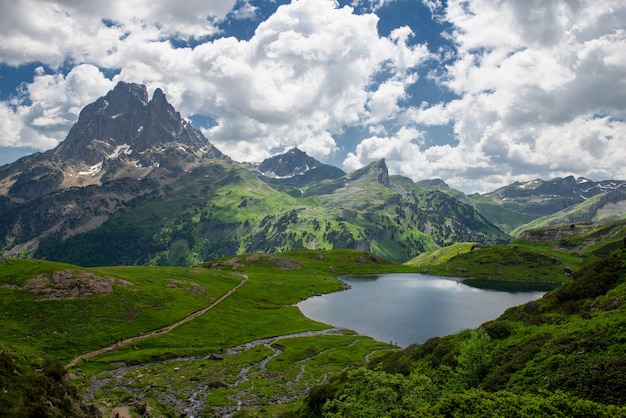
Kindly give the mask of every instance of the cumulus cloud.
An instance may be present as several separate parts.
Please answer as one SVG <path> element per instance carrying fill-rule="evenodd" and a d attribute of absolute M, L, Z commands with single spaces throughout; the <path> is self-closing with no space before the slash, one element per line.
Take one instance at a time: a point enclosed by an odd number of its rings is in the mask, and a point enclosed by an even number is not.
<path fill-rule="evenodd" d="M 199 66 L 212 86 L 209 90 L 215 95 L 212 103 L 220 109 L 210 112 L 218 115 L 218 124 L 205 132 L 218 146 L 237 159 L 250 159 L 252 156 L 242 154 L 240 141 L 262 142 L 266 144 L 261 155 L 265 157 L 276 150 L 296 145 L 312 153 L 316 158 L 326 159 L 336 151 L 337 145 L 332 137 L 346 126 L 373 123 L 393 117 L 399 111 L 398 102 L 404 98 L 406 87 L 416 80 L 415 69 L 430 57 L 424 45 L 407 46 L 407 39 L 413 33 L 407 28 L 394 31 L 389 38 L 379 36 L 377 29 L 378 17 L 373 14 L 356 15 L 350 7 L 339 7 L 333 2 L 322 0 L 297 1 L 280 7 L 277 12 L 259 26 L 250 41 L 218 40 L 194 49 L 194 57 L 204 64 Z M 385 74 L 378 86 L 373 86 L 374 80 L 381 73 Z M 317 138 L 317 143 L 313 146 L 313 138 Z"/>
<path fill-rule="evenodd" d="M 430 55 L 424 45 L 409 46 L 407 41 L 413 34 L 409 28 L 398 28 L 388 37 L 379 37 L 377 29 L 378 18 L 374 13 L 355 14 L 353 9 L 328 0 L 303 0 L 279 7 L 275 13 L 259 25 L 250 41 L 220 37 L 201 42 L 194 47 L 176 48 L 167 36 L 182 30 L 172 22 L 189 22 L 199 16 L 225 17 L 235 2 L 217 9 L 218 2 L 199 2 L 190 5 L 184 16 L 169 7 L 170 2 L 137 4 L 142 19 L 138 20 L 128 6 L 87 5 L 68 0 L 41 11 L 41 20 L 47 22 L 39 42 L 55 28 L 53 15 L 60 15 L 69 32 L 53 42 L 66 47 L 47 55 L 34 48 L 32 58 L 55 65 L 68 60 L 81 60 L 90 68 L 100 67 L 120 70 L 115 79 L 144 83 L 151 89 L 161 87 L 174 105 L 184 116 L 201 115 L 209 117 L 217 123 L 202 129 L 210 140 L 237 160 L 259 160 L 291 146 L 298 146 L 325 160 L 338 149 L 333 136 L 351 125 L 373 123 L 392 118 L 399 112 L 398 101 L 405 99 L 405 88 L 417 79 L 415 70 Z M 52 103 L 38 119 L 25 117 L 35 112 L 35 96 L 32 108 L 20 107 L 21 119 L 32 131 L 55 125 L 57 134 L 73 119 L 69 108 L 60 108 Z M 80 70 L 72 71 L 68 77 L 36 75 L 35 81 L 26 88 L 28 95 L 34 94 L 41 82 L 52 77 L 57 86 L 65 85 Z M 7 35 L 14 43 L 1 53 L 6 63 L 14 63 L 19 55 L 16 38 Z M 107 16 L 79 37 L 77 33 L 93 22 L 92 16 Z M 187 36 L 211 33 L 210 27 L 203 32 L 187 25 Z M 253 11 L 248 1 L 236 10 Z M 109 84 L 100 73 L 99 87 Z M 37 142 L 41 148 L 52 141 Z M 200 3 L 215 7 L 202 9 Z M 50 95 L 61 93 L 50 88 Z"/>
<path fill-rule="evenodd" d="M 4 3 L 0 21 L 0 56 L 3 62 L 14 65 L 37 61 L 55 68 L 68 61 L 77 63 L 88 62 L 107 66 L 106 57 L 125 45 L 128 37 L 139 39 L 145 42 L 172 38 L 185 39 L 198 39 L 219 33 L 217 24 L 227 16 L 237 0 L 197 0 L 187 1 L 183 4 L 164 0 L 111 0 L 104 2 L 87 2 L 80 0 L 43 1 L 39 0 L 17 0 Z"/>
<path fill-rule="evenodd" d="M 576 174 L 597 178 L 624 178 L 626 172 L 623 161 L 626 156 L 626 139 L 623 122 L 626 116 L 625 48 L 626 34 L 626 5 L 619 1 L 558 1 L 473 0 L 469 1 L 448 1 L 444 10 L 439 2 L 427 1 L 432 11 L 452 25 L 448 35 L 454 46 L 454 57 L 439 74 L 438 83 L 459 97 L 445 102 L 415 106 L 405 110 L 405 119 L 424 129 L 436 125 L 452 124 L 456 143 L 451 146 L 421 147 L 418 152 L 407 152 L 395 170 L 416 178 L 443 177 L 452 185 L 466 191 L 487 191 L 514 181 Z M 380 155 L 372 147 L 383 149 L 399 135 L 391 134 L 385 142 L 367 138 L 345 162 L 350 167 L 356 162 L 365 163 Z M 398 167 L 416 167 L 410 170 Z"/>
<path fill-rule="evenodd" d="M 113 82 L 105 77 L 99 69 L 91 65 L 80 65 L 75 67 L 65 76 L 58 74 L 46 74 L 41 67 L 37 68 L 35 74 L 33 83 L 25 84 L 19 95 L 14 97 L 8 102 L 0 103 L 0 146 L 27 146 L 43 150 L 54 147 L 60 139 L 64 138 L 74 122 L 78 119 L 79 113 L 85 104 L 92 102 L 114 86 Z"/>

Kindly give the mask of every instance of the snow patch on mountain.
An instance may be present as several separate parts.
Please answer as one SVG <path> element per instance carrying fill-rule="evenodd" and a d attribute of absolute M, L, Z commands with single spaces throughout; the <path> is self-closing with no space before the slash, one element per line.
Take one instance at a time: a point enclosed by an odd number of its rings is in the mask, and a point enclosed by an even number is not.
<path fill-rule="evenodd" d="M 94 165 L 89 168 L 89 169 L 85 171 L 81 171 L 77 174 L 87 176 L 91 175 L 92 176 L 98 173 L 102 168 L 102 162 L 99 163 Z"/>

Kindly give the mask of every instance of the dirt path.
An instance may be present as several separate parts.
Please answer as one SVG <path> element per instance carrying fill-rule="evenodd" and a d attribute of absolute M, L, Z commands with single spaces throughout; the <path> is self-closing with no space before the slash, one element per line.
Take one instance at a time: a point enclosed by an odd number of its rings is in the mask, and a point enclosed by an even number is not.
<path fill-rule="evenodd" d="M 65 367 L 68 368 L 75 366 L 79 361 L 112 351 L 128 344 L 168 333 L 179 326 L 200 316 L 209 311 L 235 292 L 239 288 L 248 281 L 248 276 L 244 274 L 241 274 L 242 280 L 238 285 L 231 289 L 209 306 L 193 313 L 177 322 L 171 324 L 164 327 L 145 334 L 120 341 L 110 346 L 99 349 L 79 356 L 70 361 Z"/>

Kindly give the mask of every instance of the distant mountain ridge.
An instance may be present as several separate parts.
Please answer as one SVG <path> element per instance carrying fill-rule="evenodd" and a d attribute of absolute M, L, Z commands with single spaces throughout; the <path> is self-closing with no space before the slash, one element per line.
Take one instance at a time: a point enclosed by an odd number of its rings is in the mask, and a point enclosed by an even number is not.
<path fill-rule="evenodd" d="M 237 163 L 222 153 L 175 111 L 159 88 L 150 100 L 145 86 L 121 82 L 110 92 L 84 108 L 65 140 L 52 150 L 32 155 L 0 168 L 0 247 L 5 255 L 23 255 L 84 265 L 135 264 L 194 265 L 220 256 L 256 252 L 275 252 L 304 247 L 317 249 L 350 248 L 370 251 L 394 261 L 406 261 L 423 252 L 462 241 L 489 243 L 506 242 L 511 238 L 468 203 L 472 198 L 450 188 L 440 180 L 415 183 L 406 177 L 390 175 L 383 159 L 350 173 L 318 161 L 296 148 L 258 163 Z"/>
<path fill-rule="evenodd" d="M 511 185 L 503 187 L 485 195 L 502 202 L 504 206 L 515 207 L 515 203 L 520 203 L 525 201 L 529 203 L 521 208 L 521 213 L 542 216 L 550 214 L 576 203 L 579 203 L 597 194 L 612 190 L 626 189 L 626 181 L 609 180 L 605 181 L 595 181 L 580 177 L 569 176 L 564 178 L 557 178 L 546 181 L 539 179 L 522 183 L 516 182 Z"/>
<path fill-rule="evenodd" d="M 297 148 L 293 148 L 285 153 L 271 157 L 258 164 L 258 170 L 263 176 L 267 177 L 280 179 L 291 178 L 298 175 L 302 175 L 307 172 L 316 169 L 324 164 L 316 160 Z"/>
<path fill-rule="evenodd" d="M 512 235 L 516 236 L 526 230 L 549 227 L 557 225 L 568 224 L 573 224 L 587 222 L 605 222 L 626 219 L 626 188 L 619 188 L 597 194 L 580 203 L 568 207 L 552 214 L 538 218 L 512 231 Z"/>
<path fill-rule="evenodd" d="M 557 212 L 581 203 L 599 194 L 617 190 L 626 190 L 626 181 L 616 180 L 595 181 L 580 177 L 569 176 L 564 178 L 557 178 L 545 181 L 539 179 L 527 182 L 517 182 L 485 194 L 477 194 L 468 196 L 470 202 L 496 224 L 506 231 L 510 232 L 517 228 L 538 218 L 551 215 Z"/>

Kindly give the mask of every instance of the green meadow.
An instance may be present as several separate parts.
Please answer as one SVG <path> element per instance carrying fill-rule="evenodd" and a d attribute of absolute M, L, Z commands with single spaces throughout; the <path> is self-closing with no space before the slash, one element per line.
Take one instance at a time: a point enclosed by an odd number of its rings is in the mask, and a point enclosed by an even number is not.
<path fill-rule="evenodd" d="M 329 375 L 353 366 L 364 365 L 367 357 L 379 355 L 393 347 L 346 330 L 339 330 L 304 317 L 294 304 L 311 296 L 341 290 L 338 274 L 410 271 L 408 267 L 388 262 L 372 254 L 349 250 L 329 251 L 296 250 L 278 256 L 257 254 L 224 258 L 193 268 L 155 267 L 113 267 L 87 268 L 35 260 L 11 259 L 0 262 L 2 331 L 0 344 L 13 352 L 43 353 L 65 364 L 80 356 L 69 372 L 75 387 L 101 410 L 112 412 L 116 405 L 128 405 L 137 417 L 144 408 L 166 416 L 175 414 L 192 397 L 201 396 L 197 414 L 209 414 L 246 408 L 251 411 L 269 405 L 281 409 L 279 405 L 299 403 L 310 388 L 323 382 Z M 47 301 L 25 290 L 29 279 L 48 276 L 57 271 L 92 274 L 112 282 L 112 293 Z M 240 284 L 246 278 L 245 282 L 209 311 L 163 334 L 151 338 L 150 334 L 209 306 Z M 109 350 L 93 357 L 86 354 L 110 346 Z M 207 389 L 193 395 L 201 381 Z"/>

